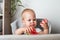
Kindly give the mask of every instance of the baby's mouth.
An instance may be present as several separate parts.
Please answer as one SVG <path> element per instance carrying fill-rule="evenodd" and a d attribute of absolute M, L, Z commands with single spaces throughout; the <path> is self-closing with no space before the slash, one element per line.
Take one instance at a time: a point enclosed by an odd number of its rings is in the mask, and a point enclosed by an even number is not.
<path fill-rule="evenodd" d="M 34 25 L 29 25 L 32 27 L 36 26 L 33 24 Z"/>

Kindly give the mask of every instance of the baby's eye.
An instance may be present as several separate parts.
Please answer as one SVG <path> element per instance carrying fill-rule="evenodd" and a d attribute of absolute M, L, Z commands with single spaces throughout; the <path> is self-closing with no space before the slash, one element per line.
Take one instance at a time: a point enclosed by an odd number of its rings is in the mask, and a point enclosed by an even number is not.
<path fill-rule="evenodd" d="M 36 19 L 33 19 L 33 21 L 36 21 Z"/>
<path fill-rule="evenodd" d="M 31 19 L 27 20 L 30 21 L 31 21 Z"/>

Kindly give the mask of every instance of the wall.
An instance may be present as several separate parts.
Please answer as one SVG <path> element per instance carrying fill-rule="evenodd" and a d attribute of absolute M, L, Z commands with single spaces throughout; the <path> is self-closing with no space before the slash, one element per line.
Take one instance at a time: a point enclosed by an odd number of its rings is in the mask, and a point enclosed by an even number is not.
<path fill-rule="evenodd" d="M 36 13 L 36 17 L 39 18 L 46 18 L 50 21 L 52 28 L 52 33 L 60 33 L 60 17 L 59 19 L 60 15 L 60 0 L 21 0 L 23 5 L 24 5 L 25 8 L 27 8 L 27 7 L 30 8 L 34 9 L 35 13 Z M 18 19 L 20 16 L 21 12 L 24 8 L 20 7 L 17 7 L 17 11 L 15 16 L 12 17 L 15 18 L 11 20 Z"/>

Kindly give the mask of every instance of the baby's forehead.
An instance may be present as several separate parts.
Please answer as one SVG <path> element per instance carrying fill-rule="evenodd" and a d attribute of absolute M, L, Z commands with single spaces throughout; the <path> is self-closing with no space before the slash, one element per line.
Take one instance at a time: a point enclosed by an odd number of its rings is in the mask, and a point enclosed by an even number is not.
<path fill-rule="evenodd" d="M 22 12 L 22 16 L 24 14 L 32 14 L 30 13 L 35 14 L 35 12 L 31 10 L 26 10 Z"/>
<path fill-rule="evenodd" d="M 21 15 L 23 19 L 26 15 L 30 14 L 28 15 L 31 15 L 35 16 L 35 14 L 34 10 L 30 9 L 25 9 L 22 11 L 22 15 Z"/>

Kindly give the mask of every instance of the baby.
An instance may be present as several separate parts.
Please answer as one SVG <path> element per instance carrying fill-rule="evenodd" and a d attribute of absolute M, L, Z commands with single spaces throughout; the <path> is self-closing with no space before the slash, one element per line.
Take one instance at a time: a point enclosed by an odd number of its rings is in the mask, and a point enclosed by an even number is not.
<path fill-rule="evenodd" d="M 43 31 L 41 31 L 37 32 L 35 27 L 36 27 L 37 24 L 35 12 L 31 9 L 27 8 L 28 9 L 24 9 L 22 13 L 22 19 L 23 27 L 20 28 L 15 31 L 15 34 L 26 34 L 30 35 L 39 34 L 48 34 L 49 30 L 48 32 L 49 29 L 48 26 L 47 22 L 48 23 L 47 19 L 42 20 L 42 22 L 40 24 L 43 29 Z"/>

